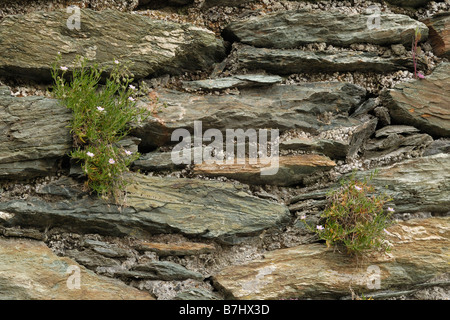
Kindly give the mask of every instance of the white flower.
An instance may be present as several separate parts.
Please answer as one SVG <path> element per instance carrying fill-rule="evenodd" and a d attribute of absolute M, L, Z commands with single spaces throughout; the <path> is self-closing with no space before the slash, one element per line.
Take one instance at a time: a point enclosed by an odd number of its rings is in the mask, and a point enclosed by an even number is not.
<path fill-rule="evenodd" d="M 110 157 L 109 162 L 110 164 L 114 164 L 115 162 L 115 160 L 111 158 Z"/>
<path fill-rule="evenodd" d="M 115 64 L 119 64 L 119 61 L 117 60 L 114 61 Z"/>
<path fill-rule="evenodd" d="M 389 207 L 386 209 L 391 212 L 394 212 L 395 210 L 393 208 Z"/>
<path fill-rule="evenodd" d="M 130 89 L 135 90 L 136 88 L 136 87 L 130 84 L 129 87 Z"/>
<path fill-rule="evenodd" d="M 67 67 L 63 66 L 62 66 L 59 68 L 63 71 L 67 71 L 69 69 Z"/>
<path fill-rule="evenodd" d="M 305 220 L 307 218 L 305 217 L 307 216 L 304 215 L 300 216 L 301 221 L 302 220 Z"/>
<path fill-rule="evenodd" d="M 321 225 L 317 225 L 316 228 L 318 230 L 322 230 L 325 228 Z"/>
<path fill-rule="evenodd" d="M 88 155 L 86 156 L 93 157 L 94 157 L 94 154 L 90 152 L 85 153 Z"/>
<path fill-rule="evenodd" d="M 99 106 L 98 105 L 97 110 L 101 112 L 104 111 L 104 108 Z"/>
<path fill-rule="evenodd" d="M 132 154 L 132 152 L 128 150 L 125 150 L 126 155 L 128 155 L 128 156 Z"/>
<path fill-rule="evenodd" d="M 132 97 L 130 97 L 127 99 L 133 102 L 136 100 Z"/>
<path fill-rule="evenodd" d="M 359 191 L 363 190 L 362 189 L 362 188 L 355 185 L 355 189 Z"/>

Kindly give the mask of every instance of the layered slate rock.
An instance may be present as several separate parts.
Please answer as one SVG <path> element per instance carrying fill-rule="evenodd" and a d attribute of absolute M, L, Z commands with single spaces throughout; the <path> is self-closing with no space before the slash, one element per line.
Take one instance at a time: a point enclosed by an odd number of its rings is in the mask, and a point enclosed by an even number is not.
<path fill-rule="evenodd" d="M 380 194 L 385 193 L 392 199 L 391 205 L 397 213 L 408 213 L 429 212 L 435 214 L 448 214 L 450 206 L 450 173 L 448 169 L 450 164 L 450 154 L 441 153 L 432 156 L 410 159 L 388 166 L 379 168 L 379 173 L 372 179 L 371 183 L 375 188 L 376 192 Z M 328 192 L 332 189 L 340 186 L 336 184 L 330 188 L 319 190 L 295 196 L 291 199 L 291 203 L 309 200 L 309 205 L 313 206 L 316 204 L 321 207 L 325 205 L 324 201 Z M 355 173 L 355 178 L 362 181 L 364 178 L 368 178 L 373 172 L 373 169 L 366 171 L 359 171 Z M 341 179 L 348 179 L 350 175 L 346 175 Z M 300 202 L 296 207 L 301 208 L 303 207 Z"/>
<path fill-rule="evenodd" d="M 0 298 L 8 300 L 136 300 L 154 300 L 150 294 L 129 286 L 118 280 L 100 276 L 80 265 L 70 258 L 56 256 L 43 242 L 23 239 L 8 239 L 0 238 L 0 294 Z M 76 276 L 74 270 L 80 270 L 80 288 L 72 287 L 75 283 L 70 277 Z"/>
<path fill-rule="evenodd" d="M 190 279 L 203 280 L 203 275 L 197 272 L 191 271 L 180 265 L 169 261 L 152 261 L 147 263 L 137 265 L 133 267 L 129 270 L 120 270 L 114 273 L 114 275 L 123 278 L 132 279 L 155 280 L 166 280 L 164 281 L 178 280 L 180 281 Z"/>
<path fill-rule="evenodd" d="M 417 27 L 421 32 L 423 42 L 428 36 L 428 29 L 425 24 L 412 19 L 405 15 L 380 13 L 380 28 L 368 28 L 369 15 L 357 14 L 350 14 L 334 11 L 321 11 L 295 10 L 297 11 L 284 11 L 255 17 L 230 23 L 224 30 L 224 37 L 257 47 L 270 48 L 293 48 L 310 43 L 325 43 L 338 46 L 348 46 L 354 43 L 368 43 L 380 45 L 402 44 L 410 45 Z"/>
<path fill-rule="evenodd" d="M 183 88 L 189 90 L 220 90 L 232 88 L 243 88 L 263 86 L 269 86 L 273 84 L 280 83 L 283 79 L 278 76 L 243 74 L 245 75 L 236 75 L 229 77 L 225 77 L 213 79 L 200 80 L 194 81 L 183 81 Z"/>
<path fill-rule="evenodd" d="M 448 262 L 450 231 L 450 218 L 441 218 L 419 219 L 400 223 L 388 228 L 388 240 L 392 246 L 392 250 L 389 255 L 376 256 L 357 262 L 351 258 L 322 244 L 311 244 L 271 251 L 265 254 L 263 259 L 255 260 L 245 264 L 227 267 L 213 278 L 215 286 L 225 293 L 227 298 L 236 299 L 252 299 L 256 300 L 273 299 L 287 299 L 291 298 L 304 299 L 342 298 L 351 294 L 350 289 L 367 297 L 379 291 L 389 291 L 409 289 L 433 279 L 448 272 Z"/>
<path fill-rule="evenodd" d="M 147 251 L 154 252 L 160 257 L 167 256 L 173 256 L 171 255 L 179 256 L 196 255 L 214 252 L 216 248 L 212 245 L 201 243 L 190 242 L 170 243 L 145 242 L 141 242 L 133 246 L 137 251 L 141 251 L 143 252 Z"/>
<path fill-rule="evenodd" d="M 0 75 L 14 74 L 18 77 L 23 77 L 50 80 L 50 69 L 59 51 L 62 55 L 62 64 L 70 69 L 74 68 L 74 59 L 77 54 L 87 58 L 90 64 L 96 63 L 110 71 L 116 59 L 123 63 L 132 62 L 130 69 L 136 79 L 159 74 L 178 74 L 183 72 L 209 69 L 211 65 L 225 58 L 225 50 L 222 40 L 217 39 L 212 32 L 189 24 L 181 24 L 153 19 L 140 15 L 120 12 L 115 10 L 94 11 L 87 9 L 81 9 L 80 29 L 68 28 L 67 23 L 72 14 L 59 10 L 48 12 L 37 12 L 24 15 L 8 16 L 0 22 L 0 37 L 2 44 L 0 51 Z M 30 29 L 38 32 L 28 33 Z"/>
<path fill-rule="evenodd" d="M 441 13 L 423 21 L 427 25 L 429 29 L 429 39 L 435 53 L 438 56 L 450 58 L 450 13 Z"/>
<path fill-rule="evenodd" d="M 380 57 L 377 53 L 357 51 L 340 51 L 336 52 L 318 51 L 305 51 L 294 49 L 282 49 L 258 48 L 245 45 L 238 47 L 236 53 L 238 65 L 242 68 L 250 70 L 257 70 L 261 69 L 274 74 L 283 75 L 306 72 L 354 72 L 359 71 L 370 72 L 387 73 L 402 70 L 414 71 L 414 66 L 411 58 L 394 56 L 388 58 Z M 423 68 L 425 65 L 419 58 L 418 62 L 419 68 Z"/>
<path fill-rule="evenodd" d="M 269 87 L 245 89 L 241 90 L 239 95 L 201 95 L 165 89 L 158 90 L 154 92 L 161 104 L 167 105 L 149 118 L 146 123 L 136 127 L 132 133 L 142 139 L 140 146 L 144 148 L 150 148 L 180 141 L 171 141 L 172 132 L 177 129 L 184 129 L 190 131 L 194 140 L 194 121 L 200 122 L 202 126 L 202 133 L 208 129 L 217 129 L 222 131 L 224 142 L 226 130 L 271 129 L 279 129 L 280 133 L 286 130 L 297 129 L 316 133 L 338 127 L 351 127 L 362 124 L 360 120 L 348 118 L 347 115 L 363 101 L 366 93 L 365 89 L 352 84 L 339 82 L 320 82 L 297 85 L 274 85 Z M 138 106 L 144 108 L 149 108 L 153 105 L 151 101 L 140 100 Z"/>
<path fill-rule="evenodd" d="M 436 67 L 432 74 L 423 79 L 402 83 L 397 85 L 392 89 L 384 93 L 382 96 L 384 103 L 389 109 L 391 117 L 394 123 L 399 124 L 411 125 L 430 135 L 440 137 L 450 137 L 450 63 L 442 63 Z"/>
<path fill-rule="evenodd" d="M 370 158 L 388 156 L 397 156 L 403 153 L 409 153 L 416 149 L 423 149 L 430 145 L 433 140 L 431 136 L 427 134 L 421 134 L 415 127 L 398 125 L 394 125 L 390 126 L 386 126 L 380 129 L 375 132 L 375 138 L 368 140 L 364 147 L 365 150 L 364 155 L 365 158 Z"/>
<path fill-rule="evenodd" d="M 11 97 L 8 87 L 0 87 L 4 94 L 0 94 L 0 145 L 0 179 L 24 179 L 47 175 L 55 172 L 58 168 L 58 161 L 72 148 L 72 139 L 68 125 L 72 117 L 70 110 L 59 104 L 57 100 L 37 96 L 31 97 Z"/>
<path fill-rule="evenodd" d="M 216 177 L 223 176 L 232 179 L 251 184 L 264 184 L 284 186 L 290 186 L 303 184 L 304 179 L 315 173 L 329 171 L 336 165 L 335 162 L 324 156 L 311 154 L 301 154 L 303 155 L 286 156 L 270 158 L 270 163 L 262 163 L 259 161 L 254 161 L 257 163 L 250 163 L 249 158 L 243 160 L 241 165 L 238 160 L 232 164 L 203 163 L 194 166 L 193 172 L 200 175 Z"/>
<path fill-rule="evenodd" d="M 70 231 L 84 233 L 97 233 L 102 235 L 146 237 L 151 234 L 168 233 L 179 233 L 189 236 L 213 239 L 230 244 L 237 243 L 249 236 L 254 236 L 267 229 L 281 227 L 290 220 L 289 211 L 286 206 L 252 196 L 241 185 L 212 181 L 151 177 L 137 174 L 132 176 L 132 182 L 128 187 L 126 206 L 120 206 L 89 196 L 81 190 L 81 185 L 67 178 L 51 183 L 37 191 L 38 196 L 31 196 L 26 200 L 19 199 L 0 202 L 0 212 L 5 213 L 1 216 L 0 223 L 7 227 L 14 226 L 30 226 L 43 230 L 50 225 Z"/>

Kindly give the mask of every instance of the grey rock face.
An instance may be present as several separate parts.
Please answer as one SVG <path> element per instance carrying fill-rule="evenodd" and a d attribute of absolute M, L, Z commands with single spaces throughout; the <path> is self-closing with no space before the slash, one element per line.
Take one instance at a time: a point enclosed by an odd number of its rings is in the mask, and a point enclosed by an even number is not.
<path fill-rule="evenodd" d="M 318 132 L 342 126 L 349 127 L 361 124 L 359 120 L 346 117 L 351 110 L 361 103 L 366 91 L 360 87 L 347 83 L 331 82 L 311 83 L 296 86 L 282 85 L 275 85 L 265 88 L 257 88 L 242 90 L 240 95 L 199 95 L 171 90 L 157 90 L 156 95 L 161 103 L 165 103 L 167 107 L 163 109 L 145 123 L 133 129 L 133 134 L 142 139 L 141 146 L 146 147 L 160 146 L 171 143 L 171 134 L 176 129 L 186 129 L 190 132 L 194 133 L 194 120 L 202 122 L 202 130 L 213 128 L 225 133 L 226 129 L 278 129 L 282 132 L 291 129 L 302 129 L 309 132 Z M 142 100 L 139 105 L 144 108 L 148 105 Z"/>
<path fill-rule="evenodd" d="M 389 256 L 381 255 L 364 259 L 355 266 L 355 260 L 337 251 L 318 243 L 310 244 L 270 251 L 263 258 L 240 265 L 227 267 L 213 278 L 216 287 L 225 294 L 227 299 L 256 300 L 287 299 L 338 299 L 349 295 L 349 287 L 358 292 L 363 292 L 366 297 L 371 295 L 379 290 L 383 292 L 418 286 L 448 271 L 449 218 L 416 219 L 391 226 L 387 229 L 388 235 L 388 241 L 393 245 Z M 379 275 L 379 288 L 367 284 L 373 284 L 374 274 Z"/>
<path fill-rule="evenodd" d="M 348 46 L 354 43 L 368 43 L 381 45 L 402 44 L 409 45 L 417 27 L 422 33 L 422 40 L 426 40 L 428 35 L 428 29 L 424 24 L 414 20 L 405 15 L 380 13 L 380 18 L 382 22 L 379 28 L 374 29 L 368 28 L 368 21 L 371 15 L 355 14 L 347 14 L 339 12 L 311 11 L 299 10 L 297 11 L 286 11 L 254 17 L 245 20 L 232 22 L 224 30 L 224 36 L 255 47 L 274 48 L 293 48 L 310 43 L 325 43 L 340 46 Z"/>
<path fill-rule="evenodd" d="M 111 10 L 97 11 L 82 8 L 80 19 L 80 29 L 68 28 L 67 22 L 71 15 L 65 11 L 37 12 L 24 15 L 8 16 L 0 22 L 0 38 L 2 42 L 0 49 L 0 74 L 4 75 L 13 73 L 17 77 L 24 77 L 50 81 L 50 69 L 59 51 L 62 55 L 62 64 L 71 69 L 75 67 L 73 63 L 76 55 L 81 55 L 87 58 L 91 64 L 96 63 L 107 72 L 111 70 L 115 60 L 132 63 L 130 70 L 136 79 L 159 74 L 177 74 L 187 71 L 207 69 L 225 57 L 225 49 L 221 40 L 217 39 L 212 32 L 189 24 L 181 24 L 148 18 L 144 16 Z M 39 30 L 39 32 L 27 32 L 30 30 Z M 17 45 L 21 50 L 16 50 Z"/>
<path fill-rule="evenodd" d="M 231 88 L 241 88 L 269 86 L 273 84 L 279 83 L 283 80 L 280 76 L 275 76 L 244 74 L 246 75 L 237 75 L 230 77 L 226 77 L 214 79 L 201 80 L 193 81 L 183 81 L 183 89 L 196 90 L 221 90 Z"/>
<path fill-rule="evenodd" d="M 293 49 L 283 49 L 257 48 L 249 46 L 240 46 L 236 53 L 239 66 L 250 70 L 256 70 L 261 69 L 274 74 L 285 75 L 294 73 L 337 72 L 353 72 L 357 71 L 385 73 L 401 70 L 414 70 L 412 59 L 403 57 L 396 57 L 384 58 L 379 56 L 375 53 L 368 52 L 348 51 L 343 51 L 331 53 L 324 51 L 304 51 Z M 424 65 L 419 60 L 418 65 L 422 67 Z"/>
<path fill-rule="evenodd" d="M 439 137 L 450 137 L 450 63 L 443 63 L 434 69 L 432 74 L 423 79 L 402 83 L 396 86 L 382 95 L 385 104 L 389 109 L 393 123 L 413 126 L 428 134 Z"/>
<path fill-rule="evenodd" d="M 56 171 L 58 161 L 72 148 L 72 140 L 68 126 L 72 116 L 70 110 L 59 104 L 57 100 L 40 97 L 29 97 L 17 98 L 9 95 L 9 89 L 3 87 L 5 94 L 0 95 L 0 146 L 0 179 L 25 179 L 49 174 Z"/>
<path fill-rule="evenodd" d="M 134 175 L 132 184 L 128 186 L 127 204 L 124 208 L 84 195 L 81 190 L 70 198 L 49 202 L 44 199 L 52 196 L 52 190 L 59 190 L 54 188 L 47 188 L 48 193 L 42 197 L 32 197 L 27 200 L 13 200 L 0 202 L 0 211 L 12 214 L 9 219 L 1 219 L 0 223 L 6 226 L 32 226 L 43 230 L 49 224 L 75 232 L 104 234 L 102 235 L 143 237 L 156 233 L 178 232 L 185 235 L 214 239 L 231 244 L 240 242 L 246 237 L 256 235 L 268 228 L 278 228 L 288 222 L 290 217 L 288 209 L 283 205 L 251 196 L 238 185 L 213 181 L 149 177 L 141 175 Z M 65 179 L 61 183 L 68 183 Z"/>

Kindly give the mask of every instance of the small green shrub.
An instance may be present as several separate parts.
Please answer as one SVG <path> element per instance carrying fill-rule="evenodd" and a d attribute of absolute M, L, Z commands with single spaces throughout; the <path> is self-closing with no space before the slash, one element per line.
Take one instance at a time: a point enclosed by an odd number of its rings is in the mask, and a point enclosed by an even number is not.
<path fill-rule="evenodd" d="M 61 57 L 59 54 L 57 59 L 52 68 L 52 75 L 54 82 L 52 95 L 73 112 L 73 119 L 71 125 L 75 149 L 69 156 L 80 161 L 83 170 L 87 176 L 86 186 L 103 198 L 113 197 L 117 199 L 126 184 L 123 173 L 127 171 L 130 164 L 139 157 L 138 153 L 133 154 L 129 151 L 122 148 L 118 143 L 122 139 L 130 132 L 130 122 L 138 122 L 146 117 L 146 110 L 137 108 L 133 97 L 136 93 L 136 89 L 130 84 L 133 80 L 127 66 L 115 61 L 111 72 L 104 85 L 99 85 L 104 70 L 95 65 L 87 67 L 87 60 L 81 57 L 77 57 L 71 77 L 67 77 L 67 68 L 60 65 Z"/>
<path fill-rule="evenodd" d="M 308 228 L 316 233 L 321 240 L 325 240 L 328 247 L 334 246 L 346 248 L 347 252 L 352 255 L 359 255 L 371 253 L 376 251 L 385 252 L 390 249 L 386 240 L 385 242 L 386 229 L 391 223 L 390 215 L 394 210 L 389 207 L 385 211 L 384 208 L 388 202 L 392 200 L 387 195 L 379 195 L 373 194 L 375 188 L 369 184 L 376 172 L 363 181 L 357 181 L 354 174 L 347 180 L 342 180 L 340 188 L 331 191 L 328 196 L 328 203 L 321 216 L 320 222 L 321 224 L 314 227 L 307 225 Z"/>

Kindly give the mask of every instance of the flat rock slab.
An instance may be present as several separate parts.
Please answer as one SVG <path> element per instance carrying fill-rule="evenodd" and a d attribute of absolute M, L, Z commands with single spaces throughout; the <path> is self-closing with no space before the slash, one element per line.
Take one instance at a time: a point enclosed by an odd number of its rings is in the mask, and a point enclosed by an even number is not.
<path fill-rule="evenodd" d="M 418 219 L 400 223 L 388 228 L 388 240 L 392 245 L 392 250 L 390 254 L 361 260 L 358 264 L 352 259 L 322 244 L 310 244 L 268 252 L 263 259 L 254 261 L 241 265 L 227 267 L 213 278 L 214 285 L 225 293 L 227 298 L 236 299 L 250 299 L 259 300 L 296 298 L 300 299 L 315 298 L 338 298 L 350 295 L 350 288 L 357 293 L 363 293 L 367 298 L 376 290 L 392 290 L 412 287 L 449 272 L 448 260 L 450 240 L 450 217 L 440 218 Z"/>
<path fill-rule="evenodd" d="M 380 28 L 369 29 L 368 24 L 370 14 L 350 14 L 334 11 L 318 11 L 296 10 L 294 11 L 284 11 L 255 17 L 230 23 L 224 30 L 224 37 L 257 47 L 270 48 L 293 48 L 310 43 L 325 43 L 340 46 L 348 46 L 354 43 L 368 43 L 380 45 L 402 44 L 410 45 L 417 27 L 421 31 L 423 42 L 428 38 L 428 29 L 425 24 L 412 19 L 405 15 L 380 13 Z"/>
<path fill-rule="evenodd" d="M 184 89 L 191 90 L 222 90 L 232 88 L 244 88 L 248 87 L 269 86 L 273 84 L 279 83 L 284 79 L 279 76 L 275 76 L 252 74 L 245 74 L 243 75 L 234 75 L 236 76 L 218 78 L 202 80 L 192 81 L 183 81 L 182 85 Z"/>
<path fill-rule="evenodd" d="M 430 42 L 436 55 L 443 57 L 450 58 L 450 12 L 442 13 L 436 15 L 423 21 L 429 28 Z"/>
<path fill-rule="evenodd" d="M 128 187 L 126 206 L 121 207 L 87 195 L 81 191 L 81 186 L 68 179 L 63 179 L 47 186 L 38 192 L 41 196 L 30 197 L 26 200 L 11 200 L 0 203 L 0 223 L 6 227 L 15 226 L 31 226 L 42 230 L 49 226 L 63 228 L 74 232 L 89 233 L 96 233 L 104 235 L 121 236 L 147 237 L 152 234 L 167 233 L 180 233 L 188 236 L 214 239 L 230 244 L 238 243 L 249 236 L 255 236 L 267 229 L 281 227 L 290 221 L 290 213 L 286 206 L 250 195 L 242 185 L 215 181 L 151 177 L 137 174 L 132 177 L 133 181 Z"/>
<path fill-rule="evenodd" d="M 107 72 L 111 71 L 115 60 L 132 63 L 130 69 L 135 79 L 162 74 L 178 74 L 183 72 L 209 69 L 211 65 L 222 60 L 225 56 L 225 50 L 222 40 L 217 39 L 211 31 L 188 24 L 181 24 L 160 20 L 156 20 L 145 16 L 112 10 L 95 11 L 82 8 L 80 16 L 80 30 L 66 26 L 73 19 L 72 14 L 62 10 L 57 10 L 50 12 L 37 12 L 24 15 L 7 16 L 0 23 L 0 39 L 2 39 L 0 50 L 0 74 L 4 75 L 13 74 L 17 77 L 23 77 L 41 80 L 51 80 L 50 70 L 58 51 L 62 54 L 62 64 L 69 68 L 69 71 L 74 68 L 74 59 L 77 54 L 88 58 L 90 63 L 98 63 L 100 67 L 105 67 Z"/>
<path fill-rule="evenodd" d="M 430 135 L 440 137 L 450 137 L 450 63 L 442 63 L 435 68 L 432 74 L 423 79 L 406 82 L 397 85 L 393 88 L 382 95 L 385 105 L 389 108 L 391 117 L 396 124 L 411 125 Z"/>
<path fill-rule="evenodd" d="M 2 87 L 4 94 L 0 94 L 0 145 L 0 179 L 23 179 L 46 175 L 56 171 L 57 160 L 61 159 L 72 148 L 72 138 L 68 126 L 72 116 L 70 110 L 59 104 L 57 100 L 40 97 L 12 97 L 7 87 Z"/>
<path fill-rule="evenodd" d="M 129 286 L 120 281 L 98 275 L 80 265 L 70 258 L 56 256 L 43 242 L 23 239 L 6 239 L 0 237 L 0 298 L 8 300 L 155 300 L 150 294 Z M 76 275 L 70 268 L 77 268 L 80 272 L 80 289 L 73 287 L 72 277 Z"/>
<path fill-rule="evenodd" d="M 201 243 L 190 242 L 170 243 L 144 242 L 140 243 L 135 245 L 134 248 L 139 251 L 148 251 L 155 252 L 159 256 L 170 256 L 174 255 L 177 256 L 196 255 L 214 252 L 216 248 L 212 245 Z"/>
<path fill-rule="evenodd" d="M 279 129 L 280 133 L 286 130 L 299 129 L 315 133 L 341 127 L 351 127 L 361 124 L 359 120 L 348 118 L 349 112 L 363 101 L 366 93 L 365 89 L 348 83 L 336 82 L 318 82 L 299 85 L 282 85 L 276 84 L 269 87 L 245 89 L 241 90 L 239 95 L 201 95 L 165 89 L 157 90 L 153 92 L 163 107 L 143 124 L 134 128 L 132 134 L 142 139 L 140 146 L 144 148 L 149 148 L 179 142 L 171 142 L 171 136 L 174 130 L 179 129 L 188 130 L 192 135 L 194 131 L 194 121 L 201 122 L 203 131 L 210 129 L 217 129 L 225 135 L 227 129 L 241 129 L 245 131 L 249 129 Z M 151 108 L 155 105 L 150 101 L 140 100 L 138 106 L 147 109 Z"/>
<path fill-rule="evenodd" d="M 242 159 L 246 162 L 242 164 L 238 162 L 233 164 L 202 163 L 194 166 L 193 172 L 200 175 L 216 177 L 221 176 L 247 183 L 254 184 L 266 184 L 284 186 L 289 186 L 302 184 L 304 179 L 312 174 L 331 170 L 337 164 L 327 157 L 313 154 L 302 154 L 300 155 L 275 157 L 271 158 L 269 163 L 263 163 L 257 162 L 253 164 L 249 163 L 249 159 Z"/>
<path fill-rule="evenodd" d="M 320 51 L 304 51 L 296 49 L 282 49 L 260 48 L 244 45 L 238 47 L 236 52 L 237 60 L 239 67 L 251 70 L 264 70 L 273 74 L 284 75 L 288 75 L 294 73 L 310 73 L 325 72 L 329 73 L 340 72 L 370 72 L 387 73 L 402 70 L 414 71 L 414 66 L 411 58 L 403 57 L 394 57 L 384 58 L 375 53 L 358 51 L 340 51 L 336 52 Z M 418 58 L 418 66 L 423 69 L 425 66 L 422 61 Z"/>

